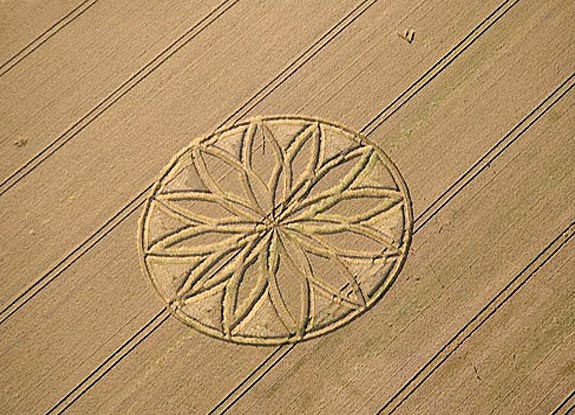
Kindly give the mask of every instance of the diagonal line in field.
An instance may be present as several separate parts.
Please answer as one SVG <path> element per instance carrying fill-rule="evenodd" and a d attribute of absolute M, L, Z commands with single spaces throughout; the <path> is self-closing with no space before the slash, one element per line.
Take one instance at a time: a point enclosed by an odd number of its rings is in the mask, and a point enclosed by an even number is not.
<path fill-rule="evenodd" d="M 0 77 L 7 73 L 24 59 L 35 51 L 61 30 L 78 18 L 100 0 L 85 0 L 72 10 L 54 23 L 47 29 L 5 62 L 0 65 Z"/>
<path fill-rule="evenodd" d="M 551 415 L 567 415 L 575 413 L 575 388 L 553 411 Z"/>
<path fill-rule="evenodd" d="M 241 0 L 225 0 L 212 10 L 155 57 L 125 81 L 76 122 L 9 176 L 0 183 L 0 197 L 7 192 L 66 144 L 69 142 L 101 115 L 162 65 L 177 52 L 200 34 L 232 7 Z"/>

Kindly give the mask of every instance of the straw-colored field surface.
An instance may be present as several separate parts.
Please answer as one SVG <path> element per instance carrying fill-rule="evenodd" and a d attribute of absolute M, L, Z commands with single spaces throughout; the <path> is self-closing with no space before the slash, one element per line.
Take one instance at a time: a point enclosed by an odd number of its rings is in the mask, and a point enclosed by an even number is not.
<path fill-rule="evenodd" d="M 2 1 L 0 9 L 0 412 L 10 414 L 431 414 L 567 414 L 575 410 L 575 2 L 559 0 L 329 0 L 128 1 Z"/>

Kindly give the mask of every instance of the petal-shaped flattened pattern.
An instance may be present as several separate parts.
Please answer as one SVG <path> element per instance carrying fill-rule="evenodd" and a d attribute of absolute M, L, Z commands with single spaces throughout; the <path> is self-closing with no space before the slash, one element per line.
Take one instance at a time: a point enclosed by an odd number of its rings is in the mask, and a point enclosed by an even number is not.
<path fill-rule="evenodd" d="M 305 209 L 299 209 L 291 216 L 291 221 L 303 220 L 317 218 L 321 215 L 324 217 L 339 218 L 342 222 L 357 223 L 362 223 L 390 210 L 404 201 L 403 195 L 399 191 L 385 188 L 365 187 L 359 188 L 349 188 L 343 191 L 325 192 L 321 195 L 303 203 Z"/>
<path fill-rule="evenodd" d="M 185 191 L 160 194 L 155 196 L 155 201 L 170 212 L 177 218 L 184 220 L 190 223 L 201 224 L 246 223 L 257 223 L 259 219 L 250 207 L 243 203 L 210 193 Z"/>
<path fill-rule="evenodd" d="M 325 143 L 322 138 L 321 128 L 319 123 L 312 123 L 305 128 L 294 140 L 287 149 L 285 157 L 286 159 L 285 165 L 289 172 L 289 191 L 293 191 L 294 188 L 300 188 L 304 182 L 315 175 L 323 159 L 324 147 Z"/>
<path fill-rule="evenodd" d="M 373 157 L 373 151 L 368 148 L 360 148 L 345 154 L 340 154 L 325 162 L 316 170 L 314 175 L 310 177 L 300 185 L 294 188 L 292 192 L 286 201 L 286 207 L 283 213 L 282 218 L 299 214 L 310 206 L 329 197 L 340 194 L 345 191 L 356 183 L 360 182 L 361 178 L 366 174 L 365 168 Z"/>
<path fill-rule="evenodd" d="M 201 149 L 200 154 L 207 170 L 211 176 L 217 183 L 218 189 L 224 197 L 232 201 L 240 201 L 254 214 L 261 215 L 263 211 L 261 207 L 254 203 L 253 194 L 248 192 L 248 185 L 250 172 L 245 170 L 243 165 L 231 154 L 225 150 L 213 145 Z"/>
<path fill-rule="evenodd" d="M 235 308 L 232 324 L 230 330 L 235 329 L 254 309 L 257 303 L 261 301 L 266 292 L 268 287 L 267 270 L 267 263 L 268 253 L 267 249 L 262 249 L 257 256 L 250 264 L 241 277 L 237 289 Z"/>
<path fill-rule="evenodd" d="M 242 162 L 245 168 L 255 173 L 268 187 L 271 182 L 272 172 L 271 168 L 275 164 L 283 164 L 283 152 L 272 131 L 260 120 L 255 120 L 250 123 L 247 130 L 243 145 L 242 158 Z"/>
<path fill-rule="evenodd" d="M 194 164 L 202 181 L 209 190 L 210 194 L 218 197 L 218 201 L 223 201 L 226 203 L 225 208 L 229 210 L 234 214 L 238 216 L 245 216 L 245 212 L 235 208 L 235 204 L 242 206 L 252 212 L 248 218 L 259 217 L 264 213 L 255 196 L 250 185 L 250 181 L 247 171 L 243 169 L 243 166 L 232 158 L 227 156 L 226 152 L 213 148 L 195 148 L 192 152 Z M 206 155 L 219 158 L 223 162 L 240 174 L 241 179 L 248 196 L 248 200 L 245 200 L 229 192 L 224 192 L 218 180 L 209 169 L 205 159 Z"/>
<path fill-rule="evenodd" d="M 323 142 L 320 137 L 320 130 L 319 123 L 311 123 L 304 126 L 286 145 L 281 163 L 277 163 L 272 173 L 270 190 L 273 198 L 274 214 L 276 209 L 283 210 L 285 204 L 288 197 L 295 187 L 300 187 L 307 178 L 312 176 L 320 162 L 322 157 Z"/>
<path fill-rule="evenodd" d="M 256 231 L 253 225 L 242 223 L 226 223 L 222 225 L 191 225 L 187 227 L 170 234 L 166 235 L 147 248 L 148 254 L 159 256 L 194 256 L 207 255 L 231 247 L 240 246 L 247 236 L 253 235 Z"/>
<path fill-rule="evenodd" d="M 187 150 L 184 154 L 181 159 L 177 162 L 162 181 L 162 187 L 158 190 L 157 194 L 181 191 L 207 192 L 208 190 L 199 175 L 192 157 L 191 150 Z"/>
<path fill-rule="evenodd" d="M 346 263 L 344 254 L 339 253 L 320 239 L 290 228 L 291 229 L 285 231 L 296 241 L 301 245 L 303 250 L 319 257 L 327 257 L 335 268 L 328 271 L 324 269 L 320 274 L 313 273 L 312 281 L 331 294 L 345 302 L 345 298 L 339 294 L 343 290 L 349 287 L 355 296 L 353 303 L 365 308 L 366 304 L 366 299 L 355 276 Z M 333 279 L 334 275 L 339 275 L 345 280 L 346 287 L 342 285 L 339 289 L 335 289 L 329 281 Z M 371 260 L 373 258 L 367 258 L 359 257 L 363 259 Z"/>
<path fill-rule="evenodd" d="M 275 204 L 274 195 L 278 182 L 277 177 L 284 169 L 284 155 L 281 147 L 271 130 L 260 120 L 254 120 L 248 125 L 243 143 L 241 161 L 244 168 L 248 175 L 248 180 L 246 184 L 249 192 L 252 196 L 255 203 L 264 211 L 269 212 Z"/>
<path fill-rule="evenodd" d="M 359 292 L 360 287 L 353 275 L 347 267 L 343 267 L 336 257 L 328 255 L 321 255 L 306 250 L 304 246 L 300 244 L 296 236 L 290 236 L 290 231 L 284 233 L 291 238 L 300 246 L 300 250 L 305 256 L 307 262 L 311 270 L 310 276 L 308 278 L 312 287 L 314 287 L 323 294 L 331 298 L 335 303 L 345 303 L 347 307 L 355 308 L 360 307 L 364 304 L 363 295 Z M 313 303 L 314 315 L 319 311 L 317 305 Z"/>
<path fill-rule="evenodd" d="M 249 313 L 254 306 L 259 300 L 267 288 L 267 282 L 266 273 L 268 249 L 272 233 L 268 232 L 263 237 L 253 241 L 238 255 L 234 268 L 233 273 L 226 283 L 225 292 L 223 303 L 223 327 L 228 337 L 232 331 Z"/>
<path fill-rule="evenodd" d="M 208 255 L 192 258 L 201 258 L 190 271 L 187 278 L 178 289 L 176 298 L 183 300 L 197 295 L 227 281 L 232 276 L 242 260 L 244 253 L 249 252 L 254 244 L 258 239 L 256 235 L 253 235 L 244 239 L 241 244 L 216 251 Z"/>
<path fill-rule="evenodd" d="M 199 294 L 171 304 L 171 306 L 177 315 L 184 315 L 186 318 L 191 319 L 197 324 L 201 324 L 211 329 L 219 332 L 223 329 L 221 308 L 221 304 L 223 300 L 224 290 L 223 284 L 220 284 L 208 290 L 203 291 Z"/>
<path fill-rule="evenodd" d="M 272 303 L 270 296 L 268 288 L 262 295 L 257 303 L 255 304 L 246 317 L 241 320 L 234 329 L 231 334 L 230 340 L 237 342 L 256 344 L 268 344 L 285 343 L 287 339 L 290 339 L 292 335 L 292 330 L 285 326 L 284 322 L 280 319 Z"/>
<path fill-rule="evenodd" d="M 366 174 L 366 167 L 374 155 L 374 151 L 367 147 L 361 147 L 348 153 L 339 155 L 325 162 L 317 172 L 316 176 L 311 183 L 308 199 L 311 200 L 327 192 L 341 192 L 347 189 L 355 183 L 359 182 L 361 177 Z"/>
<path fill-rule="evenodd" d="M 301 240 L 308 244 L 310 249 L 314 252 L 324 253 L 328 252 L 341 257 L 354 258 L 373 259 L 388 256 L 396 256 L 400 253 L 392 238 L 384 233 L 374 229 L 367 225 L 334 222 L 318 221 L 297 222 L 286 225 L 286 229 L 296 232 Z"/>
<path fill-rule="evenodd" d="M 144 235 L 142 235 L 143 249 L 147 251 L 149 247 L 158 241 L 164 238 L 166 234 L 171 234 L 179 231 L 191 225 L 197 225 L 203 223 L 196 220 L 192 220 L 175 212 L 158 201 L 152 200 L 148 208 L 149 214 L 149 218 L 146 231 Z"/>
<path fill-rule="evenodd" d="M 169 257 L 147 256 L 145 259 L 145 265 L 153 275 L 157 276 L 154 281 L 156 288 L 163 296 L 168 303 L 174 302 L 177 298 L 176 294 L 188 279 L 193 269 L 203 260 L 199 257 Z"/>
<path fill-rule="evenodd" d="M 357 307 L 350 306 L 347 302 L 341 300 L 341 298 L 333 295 L 329 292 L 324 290 L 316 285 L 314 285 L 311 290 L 314 307 L 313 308 L 313 314 L 310 320 L 308 332 L 312 333 L 330 326 L 351 314 L 358 311 Z"/>
<path fill-rule="evenodd" d="M 309 281 L 306 277 L 309 273 L 309 267 L 291 248 L 290 244 L 276 232 L 272 240 L 270 249 L 269 276 L 270 295 L 272 303 L 278 315 L 285 325 L 291 329 L 291 334 L 299 338 L 303 336 L 309 319 L 310 299 L 310 288 Z"/>

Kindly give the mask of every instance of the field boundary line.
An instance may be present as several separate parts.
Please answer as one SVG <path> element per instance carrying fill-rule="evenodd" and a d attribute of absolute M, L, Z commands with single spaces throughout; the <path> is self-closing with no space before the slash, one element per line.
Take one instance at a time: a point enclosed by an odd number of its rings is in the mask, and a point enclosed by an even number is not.
<path fill-rule="evenodd" d="M 113 105 L 138 85 L 177 52 L 200 34 L 227 11 L 241 0 L 225 0 L 199 20 L 161 52 L 132 75 L 101 101 L 39 152 L 32 157 L 0 183 L 0 197 L 2 196 L 70 141 Z"/>
<path fill-rule="evenodd" d="M 430 378 L 453 353 L 503 306 L 507 303 L 509 299 L 536 275 L 538 271 L 556 255 L 575 235 L 575 220 L 563 230 L 516 275 L 469 321 L 400 389 L 397 393 L 380 408 L 376 415 L 390 414 L 394 413 L 426 380 Z"/>
<path fill-rule="evenodd" d="M 429 206 L 421 213 L 419 218 L 420 222 L 415 229 L 414 233 L 426 223 L 446 204 L 454 197 L 472 180 L 482 171 L 489 167 L 490 163 L 494 160 L 510 146 L 514 143 L 534 124 L 542 117 L 558 102 L 568 93 L 572 90 L 575 85 L 575 72 L 565 79 L 561 84 L 527 115 L 520 120 L 518 124 L 511 130 L 486 153 L 479 159 L 451 185 Z"/>
<path fill-rule="evenodd" d="M 27 288 L 12 301 L 0 311 L 0 326 L 27 303 L 31 300 L 79 259 L 88 252 L 101 240 L 111 232 L 125 220 L 136 210 L 141 206 L 150 187 L 148 187 L 120 211 L 115 214 L 103 225 L 87 239 L 61 260 L 53 267 Z"/>
<path fill-rule="evenodd" d="M 132 351 L 147 338 L 153 333 L 169 318 L 170 314 L 166 309 L 163 309 L 126 341 L 104 361 L 95 368 L 93 372 L 56 403 L 46 414 L 61 414 L 75 402 L 96 383 L 110 371 Z"/>
<path fill-rule="evenodd" d="M 10 58 L 0 65 L 0 78 L 7 73 L 24 59 L 31 54 L 69 24 L 79 17 L 100 0 L 85 0 L 69 12 L 54 23 L 47 29 Z"/>
<path fill-rule="evenodd" d="M 572 414 L 575 409 L 575 388 L 553 411 L 550 415 L 565 415 Z"/>
<path fill-rule="evenodd" d="M 282 360 L 296 345 L 294 344 L 288 344 L 276 347 L 274 351 L 259 365 L 237 386 L 230 391 L 207 415 L 217 415 L 225 413 L 230 408 L 246 394 L 254 384 L 258 382 Z"/>
<path fill-rule="evenodd" d="M 370 135 L 380 126 L 391 117 L 420 91 L 424 88 L 465 51 L 478 39 L 513 8 L 521 0 L 505 0 L 462 39 L 439 60 L 433 65 L 419 78 L 414 82 L 401 94 L 373 118 L 361 131 L 361 134 Z"/>

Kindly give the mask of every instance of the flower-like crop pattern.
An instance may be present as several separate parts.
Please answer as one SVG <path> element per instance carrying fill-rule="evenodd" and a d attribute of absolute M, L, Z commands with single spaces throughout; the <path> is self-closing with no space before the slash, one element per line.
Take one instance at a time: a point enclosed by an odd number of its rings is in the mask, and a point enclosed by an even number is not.
<path fill-rule="evenodd" d="M 157 183 L 147 203 L 142 222 L 140 241 L 144 265 L 156 288 L 172 312 L 182 321 L 207 334 L 239 343 L 278 344 L 311 338 L 340 326 L 366 310 L 385 292 L 399 271 L 408 250 L 412 224 L 410 203 L 406 187 L 398 171 L 382 151 L 357 134 L 330 123 L 299 117 L 271 117 L 250 120 L 196 141 L 173 160 Z"/>

